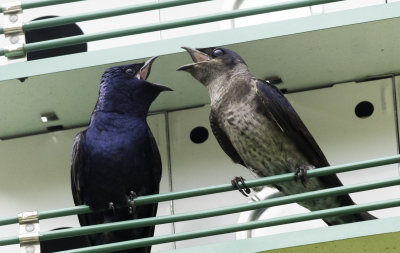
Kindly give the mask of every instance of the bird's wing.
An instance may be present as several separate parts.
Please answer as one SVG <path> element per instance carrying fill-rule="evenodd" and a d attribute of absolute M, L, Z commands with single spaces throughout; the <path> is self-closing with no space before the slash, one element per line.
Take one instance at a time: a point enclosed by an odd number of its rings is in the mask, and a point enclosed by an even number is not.
<path fill-rule="evenodd" d="M 160 192 L 159 191 L 159 184 L 161 179 L 162 173 L 162 164 L 160 155 L 157 144 L 153 135 L 150 129 L 148 131 L 150 143 L 151 151 L 152 155 L 151 156 L 153 164 L 154 181 L 155 185 L 156 193 Z"/>
<path fill-rule="evenodd" d="M 320 148 L 302 121 L 294 109 L 289 102 L 279 90 L 273 85 L 261 80 L 254 80 L 256 83 L 258 96 L 262 103 L 263 107 L 262 109 L 267 117 L 269 117 L 271 121 L 274 121 L 277 125 L 290 139 L 294 141 L 296 145 L 313 166 L 320 167 L 329 166 L 329 164 Z"/>
<path fill-rule="evenodd" d="M 85 135 L 86 131 L 81 131 L 83 132 L 78 133 L 75 138 L 72 151 L 71 168 L 71 186 L 73 198 L 74 202 L 76 206 L 84 204 L 82 197 L 82 187 L 84 187 L 83 177 L 85 162 L 85 153 L 84 149 Z M 78 215 L 79 220 L 82 226 L 87 224 L 86 217 L 85 215 Z"/>
<path fill-rule="evenodd" d="M 329 166 L 329 163 L 318 145 L 294 109 L 289 102 L 279 90 L 273 85 L 261 80 L 255 80 L 258 94 L 264 108 L 262 108 L 266 115 L 268 117 L 273 121 L 275 121 L 278 127 L 287 134 L 289 138 L 293 140 L 295 144 L 312 165 L 318 168 Z M 329 187 L 334 187 L 341 186 L 342 184 L 336 175 L 320 176 L 319 178 L 323 184 Z M 350 198 L 346 198 L 345 202 L 350 204 L 351 200 Z"/>
<path fill-rule="evenodd" d="M 210 118 L 209 118 L 212 131 L 219 144 L 223 150 L 233 161 L 234 162 L 242 165 L 246 167 L 246 166 L 242 159 L 232 144 L 230 140 L 226 134 L 223 129 L 221 129 L 219 125 L 218 118 L 213 110 L 211 110 L 210 114 Z"/>
<path fill-rule="evenodd" d="M 149 149 L 145 148 L 145 155 L 148 161 L 150 161 L 150 167 L 152 168 L 153 176 L 152 180 L 153 186 L 148 189 L 150 194 L 159 194 L 159 184 L 161 179 L 162 171 L 162 164 L 160 155 L 157 144 L 153 135 L 150 129 L 148 131 L 148 136 L 150 147 Z M 155 203 L 142 206 L 138 206 L 134 215 L 134 218 L 140 219 L 141 218 L 155 217 L 157 213 L 158 203 Z M 146 227 L 133 229 L 131 231 L 133 238 L 140 238 L 153 237 L 154 235 L 155 226 L 150 226 Z M 151 246 L 144 247 L 136 250 L 137 252 L 150 253 L 151 251 Z"/>

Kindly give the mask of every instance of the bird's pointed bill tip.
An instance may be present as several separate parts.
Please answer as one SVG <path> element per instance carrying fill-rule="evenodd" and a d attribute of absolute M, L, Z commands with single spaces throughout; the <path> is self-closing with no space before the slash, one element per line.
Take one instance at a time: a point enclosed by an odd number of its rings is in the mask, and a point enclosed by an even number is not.
<path fill-rule="evenodd" d="M 136 75 L 136 78 L 140 79 L 145 80 L 147 79 L 150 73 L 151 67 L 153 63 L 158 57 L 159 56 L 153 56 L 145 62 L 141 69 L 140 69 Z"/>
<path fill-rule="evenodd" d="M 145 66 L 147 64 L 151 64 L 160 56 L 156 55 L 158 56 L 154 56 L 149 59 L 145 62 Z"/>
<path fill-rule="evenodd" d="M 158 88 L 161 92 L 166 91 L 172 91 L 174 90 L 164 85 L 158 84 L 153 84 L 153 86 Z"/>
<path fill-rule="evenodd" d="M 194 48 L 187 47 L 183 46 L 181 48 L 186 50 L 190 55 L 194 62 L 197 63 L 203 62 L 211 60 L 211 57 L 205 53 L 202 52 Z"/>
<path fill-rule="evenodd" d="M 195 64 L 187 64 L 185 65 L 184 65 L 178 68 L 177 71 L 187 71 L 193 68 Z"/>

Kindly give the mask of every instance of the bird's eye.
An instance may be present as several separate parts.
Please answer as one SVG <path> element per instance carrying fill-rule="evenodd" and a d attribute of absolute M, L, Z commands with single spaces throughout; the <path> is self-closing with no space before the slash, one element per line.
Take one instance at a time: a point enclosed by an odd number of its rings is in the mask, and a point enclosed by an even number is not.
<path fill-rule="evenodd" d="M 215 49 L 212 54 L 213 57 L 218 57 L 223 55 L 224 53 L 224 51 L 220 49 Z"/>
<path fill-rule="evenodd" d="M 130 68 L 128 68 L 128 70 L 127 68 L 125 72 L 130 75 L 132 75 L 134 73 L 132 69 Z"/>

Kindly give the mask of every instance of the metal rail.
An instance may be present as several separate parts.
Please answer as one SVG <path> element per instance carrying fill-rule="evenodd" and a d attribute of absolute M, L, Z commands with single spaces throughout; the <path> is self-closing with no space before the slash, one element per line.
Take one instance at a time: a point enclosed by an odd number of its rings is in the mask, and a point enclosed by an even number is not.
<path fill-rule="evenodd" d="M 139 206 L 154 203 L 179 199 L 200 196 L 235 190 L 231 184 L 224 184 L 220 185 L 174 192 L 164 193 L 156 195 L 142 196 L 135 199 L 135 205 Z M 344 172 L 367 168 L 391 164 L 400 162 L 400 155 L 393 156 L 346 164 L 333 166 L 311 170 L 309 170 L 307 176 L 311 178 Z M 83 205 L 81 206 L 55 210 L 43 211 L 38 214 L 40 220 L 65 216 L 70 215 L 81 214 L 91 212 L 91 209 L 87 206 Z M 287 173 L 285 174 L 262 178 L 259 178 L 245 181 L 246 185 L 250 187 L 255 187 L 275 184 L 287 181 L 293 180 L 294 176 L 294 173 Z M 13 224 L 18 222 L 18 217 L 16 216 L 9 217 L 0 219 L 0 226 L 5 225 Z"/>
<path fill-rule="evenodd" d="M 339 187 L 304 193 L 297 194 L 255 202 L 209 210 L 199 211 L 180 214 L 170 215 L 127 221 L 96 225 L 45 232 L 40 233 L 40 241 L 52 240 L 57 239 L 105 232 L 135 228 L 190 220 L 206 218 L 247 211 L 292 203 L 300 202 L 324 197 L 328 197 L 369 190 L 397 185 L 400 185 L 400 177 L 396 178 L 366 183 Z M 15 237 L 0 238 L 0 246 L 19 243 L 17 235 Z"/>
<path fill-rule="evenodd" d="M 83 1 L 85 0 L 36 0 L 38 1 L 34 1 L 22 2 L 21 5 L 23 9 L 29 9 L 41 7 L 55 5 L 67 3 L 74 2 Z M 0 7 L 0 13 L 2 13 L 2 9 Z"/>
<path fill-rule="evenodd" d="M 204 218 L 263 208 L 279 205 L 303 201 L 322 197 L 333 196 L 391 186 L 400 184 L 400 178 L 394 178 L 379 181 L 327 189 L 312 192 L 308 192 L 257 202 L 244 204 L 235 206 L 195 212 L 165 216 L 113 223 L 89 226 L 80 228 L 74 228 L 56 231 L 44 232 L 40 233 L 40 241 L 42 241 L 88 234 L 133 228 L 175 222 Z M 367 165 L 377 166 L 400 161 L 400 155 L 388 158 L 371 160 L 366 162 L 362 162 L 339 166 L 335 166 L 313 170 L 309 171 L 311 177 L 324 175 L 334 173 L 338 171 L 347 171 L 350 169 L 358 169 L 363 168 Z M 0 246 L 19 243 L 18 237 L 7 237 L 0 239 Z M 284 177 L 279 179 L 284 181 L 293 180 L 293 173 L 265 178 L 266 179 Z M 141 201 L 141 205 L 152 203 L 157 195 L 153 195 L 148 197 L 153 198 L 152 202 Z M 72 214 L 72 208 L 62 210 L 62 214 Z M 55 213 L 57 211 L 51 211 L 43 215 L 45 217 Z M 248 184 L 254 186 L 254 182 L 248 181 Z M 273 182 L 278 182 L 274 179 Z"/>
<path fill-rule="evenodd" d="M 311 212 L 310 213 L 300 214 L 263 220 L 256 221 L 240 224 L 236 224 L 227 226 L 201 230 L 179 233 L 171 235 L 159 236 L 150 238 L 146 238 L 109 244 L 59 252 L 57 253 L 102 253 L 135 248 L 171 242 L 198 238 L 222 234 L 254 229 L 292 223 L 335 216 L 342 216 L 362 212 L 375 210 L 400 206 L 400 199 L 390 200 L 371 203 L 336 208 Z"/>
<path fill-rule="evenodd" d="M 25 23 L 22 27 L 25 32 L 27 31 L 44 28 L 57 26 L 69 24 L 91 20 L 123 15 L 136 13 L 154 10 L 190 4 L 209 1 L 213 0 L 168 0 L 170 1 L 165 1 L 147 4 L 136 5 L 132 6 L 127 6 L 120 8 L 110 9 L 108 10 L 89 13 L 84 13 L 75 15 L 59 17 L 52 18 L 48 19 L 38 20 L 27 23 Z M 3 28 L 0 27 L 0 34 L 3 34 L 4 32 Z"/>
<path fill-rule="evenodd" d="M 345 1 L 343 0 L 302 0 L 267 6 L 224 12 L 216 14 L 208 15 L 181 20 L 164 22 L 136 27 L 92 34 L 81 35 L 70 37 L 33 43 L 26 44 L 23 49 L 26 53 L 43 50 L 79 44 L 88 42 L 132 35 L 169 29 L 207 23 L 242 17 L 278 11 L 291 9 L 334 2 Z M 0 49 L 0 56 L 5 55 L 5 49 Z"/>

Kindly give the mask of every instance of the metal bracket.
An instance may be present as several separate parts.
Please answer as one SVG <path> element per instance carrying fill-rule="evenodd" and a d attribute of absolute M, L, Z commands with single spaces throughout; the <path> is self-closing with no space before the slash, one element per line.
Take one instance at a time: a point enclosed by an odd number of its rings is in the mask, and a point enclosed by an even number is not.
<path fill-rule="evenodd" d="M 39 224 L 38 213 L 36 210 L 31 212 L 25 212 L 18 214 L 19 225 L 19 230 L 20 252 L 22 253 L 40 253 L 39 231 L 40 229 Z"/>
<path fill-rule="evenodd" d="M 9 63 L 13 62 L 17 62 L 26 61 L 26 54 L 24 50 L 25 40 L 25 35 L 23 29 L 23 11 L 21 5 L 21 1 L 11 2 L 2 4 L 3 20 L 3 29 L 6 41 L 4 50 L 5 54 L 9 61 Z"/>

